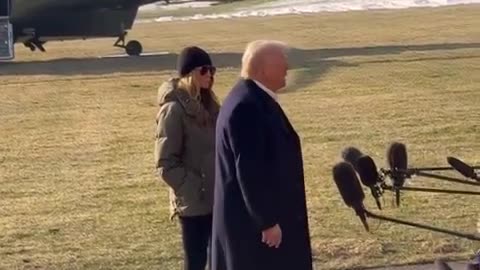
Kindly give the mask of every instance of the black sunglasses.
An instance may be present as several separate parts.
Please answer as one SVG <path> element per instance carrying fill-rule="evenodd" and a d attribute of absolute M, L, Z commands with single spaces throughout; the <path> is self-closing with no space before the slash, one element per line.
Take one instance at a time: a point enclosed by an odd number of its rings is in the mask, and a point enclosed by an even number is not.
<path fill-rule="evenodd" d="M 215 75 L 216 71 L 216 67 L 212 66 L 202 66 L 200 69 L 200 74 L 203 75 L 204 75 L 209 71 L 212 76 Z"/>

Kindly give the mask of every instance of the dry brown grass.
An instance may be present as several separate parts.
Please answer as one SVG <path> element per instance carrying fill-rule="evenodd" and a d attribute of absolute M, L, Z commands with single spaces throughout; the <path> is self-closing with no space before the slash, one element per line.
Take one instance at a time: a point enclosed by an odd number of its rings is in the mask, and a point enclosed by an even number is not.
<path fill-rule="evenodd" d="M 180 269 L 182 257 L 178 225 L 169 221 L 166 186 L 155 179 L 152 154 L 156 88 L 172 71 L 176 54 L 183 46 L 197 44 L 211 51 L 220 70 L 215 90 L 223 98 L 237 78 L 240 54 L 247 41 L 259 38 L 274 38 L 286 41 L 298 49 L 292 55 L 291 83 L 288 91 L 281 95 L 281 102 L 302 139 L 313 245 L 318 269 L 350 269 L 368 266 L 429 261 L 437 257 L 464 258 L 480 247 L 478 243 L 392 224 L 370 221 L 374 233 L 366 234 L 352 211 L 344 206 L 331 178 L 331 169 L 345 146 L 356 145 L 376 159 L 378 166 L 385 166 L 384 153 L 389 143 L 396 140 L 407 143 L 412 165 L 445 165 L 446 155 L 455 155 L 474 163 L 480 163 L 480 59 L 479 5 L 460 7 L 289 16 L 223 21 L 182 22 L 137 25 L 130 36 L 142 40 L 147 51 L 169 51 L 168 55 L 126 59 L 99 59 L 95 56 L 114 52 L 113 40 L 79 41 L 48 44 L 48 54 L 33 54 L 17 46 L 17 62 L 1 65 L 0 122 L 0 269 Z M 385 215 L 473 233 L 478 219 L 478 198 L 454 195 L 406 193 L 399 209 L 393 208 L 387 195 Z M 419 179 L 414 184 L 462 188 Z M 367 198 L 368 207 L 374 211 L 373 199 Z"/>

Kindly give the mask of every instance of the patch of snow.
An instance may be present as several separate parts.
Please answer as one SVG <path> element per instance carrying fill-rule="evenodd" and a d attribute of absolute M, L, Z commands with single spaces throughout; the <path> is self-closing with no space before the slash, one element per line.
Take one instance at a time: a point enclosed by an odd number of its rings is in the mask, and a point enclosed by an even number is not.
<path fill-rule="evenodd" d="M 471 4 L 480 3 L 480 0 L 278 0 L 272 2 L 239 9 L 233 12 L 218 14 L 197 14 L 193 16 L 176 17 L 170 16 L 160 17 L 153 20 L 144 20 L 141 22 L 148 22 L 185 21 L 196 20 L 219 19 L 224 19 L 248 17 L 259 17 L 292 14 L 304 14 L 322 12 L 333 12 L 352 11 L 382 9 L 400 9 L 416 7 L 434 7 L 463 4 Z M 196 4 L 200 6 L 210 5 L 216 2 L 205 2 L 201 1 Z M 194 2 L 187 5 L 192 5 L 196 2 Z M 187 3 L 184 3 L 184 8 Z"/>
<path fill-rule="evenodd" d="M 146 11 L 148 12 L 160 10 L 176 10 L 184 8 L 202 8 L 209 7 L 213 5 L 219 3 L 215 1 L 198 1 L 178 2 L 174 2 L 169 4 L 165 4 L 165 1 L 160 1 L 153 3 L 144 5 L 139 8 L 139 11 L 142 12 Z"/>

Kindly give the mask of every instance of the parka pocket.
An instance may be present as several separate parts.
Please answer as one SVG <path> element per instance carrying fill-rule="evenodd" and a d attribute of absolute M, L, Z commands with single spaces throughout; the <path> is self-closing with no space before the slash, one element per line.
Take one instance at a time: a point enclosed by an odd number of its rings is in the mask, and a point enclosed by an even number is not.
<path fill-rule="evenodd" d="M 175 200 L 178 210 L 183 211 L 188 208 L 194 207 L 198 204 L 201 203 L 204 191 L 203 182 L 202 178 L 195 175 L 189 175 L 195 177 L 188 177 L 180 188 L 175 192 L 176 200 Z"/>

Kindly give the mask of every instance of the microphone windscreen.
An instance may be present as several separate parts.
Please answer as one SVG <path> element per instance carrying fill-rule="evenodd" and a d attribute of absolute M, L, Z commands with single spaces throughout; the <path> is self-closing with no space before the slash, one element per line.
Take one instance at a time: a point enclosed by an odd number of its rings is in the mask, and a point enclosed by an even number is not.
<path fill-rule="evenodd" d="M 406 147 L 403 143 L 393 142 L 390 146 L 387 151 L 388 163 L 391 169 L 395 169 L 406 170 L 408 165 L 408 159 Z"/>
<path fill-rule="evenodd" d="M 333 167 L 333 177 L 337 187 L 346 205 L 350 207 L 356 207 L 363 204 L 365 196 L 360 184 L 357 176 L 351 164 L 344 162 L 340 162 Z"/>
<path fill-rule="evenodd" d="M 357 161 L 363 154 L 358 148 L 352 147 L 346 147 L 342 152 L 342 159 L 347 162 L 351 164 L 356 171 L 357 168 Z"/>
<path fill-rule="evenodd" d="M 393 182 L 393 186 L 396 187 L 395 192 L 396 205 L 399 206 L 400 204 L 400 191 L 397 187 L 403 187 L 406 178 L 406 174 L 398 170 L 407 170 L 408 162 L 406 146 L 401 143 L 395 142 L 390 145 L 387 151 L 387 155 L 388 163 L 393 174 L 392 174 L 391 178 Z"/>
<path fill-rule="evenodd" d="M 470 166 L 462 161 L 454 157 L 447 157 L 447 160 L 450 165 L 461 174 L 466 177 L 469 178 L 475 179 L 476 178 L 476 174 L 474 169 Z"/>
<path fill-rule="evenodd" d="M 360 179 L 363 185 L 370 187 L 376 185 L 378 181 L 379 177 L 379 176 L 376 165 L 374 161 L 371 157 L 367 155 L 364 155 L 357 160 L 358 170 L 357 170 L 360 177 Z"/>

